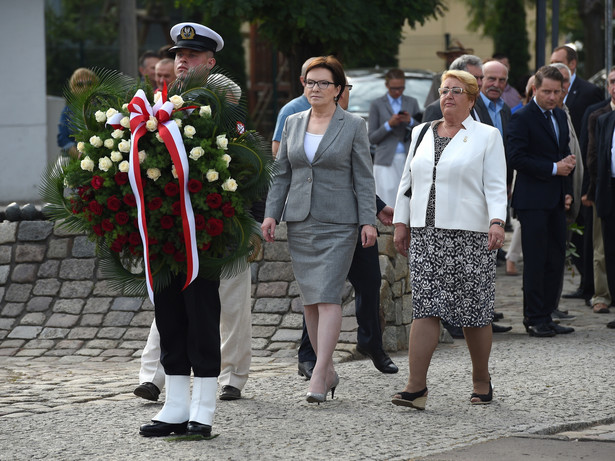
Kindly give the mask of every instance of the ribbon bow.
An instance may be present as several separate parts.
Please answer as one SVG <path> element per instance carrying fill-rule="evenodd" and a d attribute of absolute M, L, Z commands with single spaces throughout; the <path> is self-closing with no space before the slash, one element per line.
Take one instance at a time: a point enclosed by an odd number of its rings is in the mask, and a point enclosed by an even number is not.
<path fill-rule="evenodd" d="M 152 108 L 143 90 L 139 89 L 128 105 L 128 109 L 130 113 L 131 149 L 129 155 L 129 179 L 131 187 L 136 199 L 138 216 L 137 221 L 144 249 L 144 259 L 147 289 L 151 302 L 154 303 L 153 282 L 149 260 L 148 234 L 141 171 L 138 152 L 138 141 L 147 131 L 146 124 L 152 115 L 158 122 L 158 131 L 170 155 L 177 174 L 180 187 L 180 193 L 181 215 L 186 253 L 187 273 L 184 289 L 197 277 L 199 270 L 199 262 L 197 250 L 195 220 L 188 189 L 189 169 L 188 160 L 179 127 L 171 117 L 174 107 L 171 102 L 166 100 L 166 87 L 160 98 Z M 113 125 L 118 120 L 108 120 L 109 124 Z"/>

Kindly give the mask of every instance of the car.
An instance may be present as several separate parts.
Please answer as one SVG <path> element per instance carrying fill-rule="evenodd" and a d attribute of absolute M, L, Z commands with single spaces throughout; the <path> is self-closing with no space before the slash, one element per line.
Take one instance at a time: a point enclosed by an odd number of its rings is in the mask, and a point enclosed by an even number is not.
<path fill-rule="evenodd" d="M 370 105 L 373 100 L 383 95 L 387 92 L 384 76 L 389 69 L 373 68 L 371 69 L 357 69 L 347 70 L 346 73 L 353 87 L 350 96 L 348 111 L 361 116 L 368 122 Z M 413 97 L 417 100 L 421 115 L 424 110 L 424 104 L 430 89 L 432 85 L 435 74 L 433 72 L 422 70 L 409 70 L 403 69 L 406 77 L 406 82 L 404 95 Z"/>

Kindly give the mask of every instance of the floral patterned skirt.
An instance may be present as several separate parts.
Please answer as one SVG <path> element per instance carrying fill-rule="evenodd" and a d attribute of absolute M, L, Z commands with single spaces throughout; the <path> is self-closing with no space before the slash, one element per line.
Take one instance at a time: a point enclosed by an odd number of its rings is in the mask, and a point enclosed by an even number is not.
<path fill-rule="evenodd" d="M 495 294 L 495 273 L 497 252 L 487 250 L 487 233 L 424 227 L 411 229 L 411 237 L 409 261 L 412 291 L 413 318 L 437 317 L 455 326 L 462 327 L 481 327 L 489 325 L 493 318 Z"/>

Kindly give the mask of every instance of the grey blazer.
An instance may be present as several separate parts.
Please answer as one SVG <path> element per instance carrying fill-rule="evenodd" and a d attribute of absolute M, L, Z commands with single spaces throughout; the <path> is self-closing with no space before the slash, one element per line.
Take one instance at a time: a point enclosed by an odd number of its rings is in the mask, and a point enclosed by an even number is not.
<path fill-rule="evenodd" d="M 369 114 L 368 130 L 370 143 L 375 145 L 374 164 L 388 166 L 392 164 L 398 142 L 404 142 L 406 130 L 406 126 L 395 126 L 390 132 L 385 128 L 384 123 L 390 119 L 393 114 L 393 110 L 389 102 L 387 95 L 375 99 L 371 104 Z M 402 94 L 402 110 L 407 111 L 412 117 L 419 112 L 418 102 L 413 98 Z M 410 138 L 404 144 L 406 154 L 410 145 Z"/>
<path fill-rule="evenodd" d="M 308 161 L 304 148 L 304 138 L 311 113 L 311 109 L 291 115 L 286 120 L 275 164 L 276 172 L 268 194 L 265 213 L 265 217 L 271 217 L 279 221 L 304 221 L 311 212 L 313 217 L 322 222 L 367 225 L 375 225 L 376 207 L 375 185 L 372 170 L 372 165 L 365 123 L 361 117 L 348 113 L 338 106 L 318 147 L 312 163 Z"/>

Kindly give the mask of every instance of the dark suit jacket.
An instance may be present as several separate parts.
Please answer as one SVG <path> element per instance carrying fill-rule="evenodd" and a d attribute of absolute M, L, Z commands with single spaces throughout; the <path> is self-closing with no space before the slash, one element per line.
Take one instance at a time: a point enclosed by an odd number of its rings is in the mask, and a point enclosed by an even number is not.
<path fill-rule="evenodd" d="M 557 108 L 552 111 L 559 128 L 559 143 L 555 136 L 553 129 L 537 104 L 532 100 L 525 106 L 513 114 L 507 127 L 507 153 L 509 166 L 517 170 L 517 174 L 511 206 L 516 209 L 554 209 L 559 203 L 563 207 L 565 193 L 572 195 L 572 176 L 562 176 L 552 175 L 553 163 L 558 161 L 570 154 L 569 145 L 569 133 L 567 119 L 565 112 Z"/>
<path fill-rule="evenodd" d="M 596 180 L 595 199 L 596 211 L 599 217 L 603 218 L 612 213 L 613 208 L 611 186 L 611 179 L 612 175 L 611 166 L 611 151 L 613 139 L 613 133 L 615 129 L 615 111 L 598 116 L 596 129 L 598 146 L 596 153 L 596 166 L 597 171 Z"/>
<path fill-rule="evenodd" d="M 566 99 L 566 104 L 569 109 L 573 125 L 577 136 L 581 133 L 582 125 L 582 119 L 586 109 L 591 105 L 599 102 L 604 99 L 604 91 L 592 84 L 584 80 L 577 75 L 573 83 L 568 91 L 568 95 Z"/>
<path fill-rule="evenodd" d="M 595 191 L 597 176 L 597 157 L 598 139 L 596 134 L 597 121 L 600 116 L 611 112 L 612 110 L 609 103 L 592 112 L 588 117 L 587 124 L 588 137 L 587 148 L 585 159 L 585 165 L 587 172 L 588 183 L 586 192 L 588 199 L 594 201 L 595 197 Z"/>
<path fill-rule="evenodd" d="M 438 99 L 431 103 L 425 108 L 422 119 L 422 122 L 432 122 L 430 121 L 438 120 L 442 118 L 442 114 L 440 106 L 440 100 Z"/>

